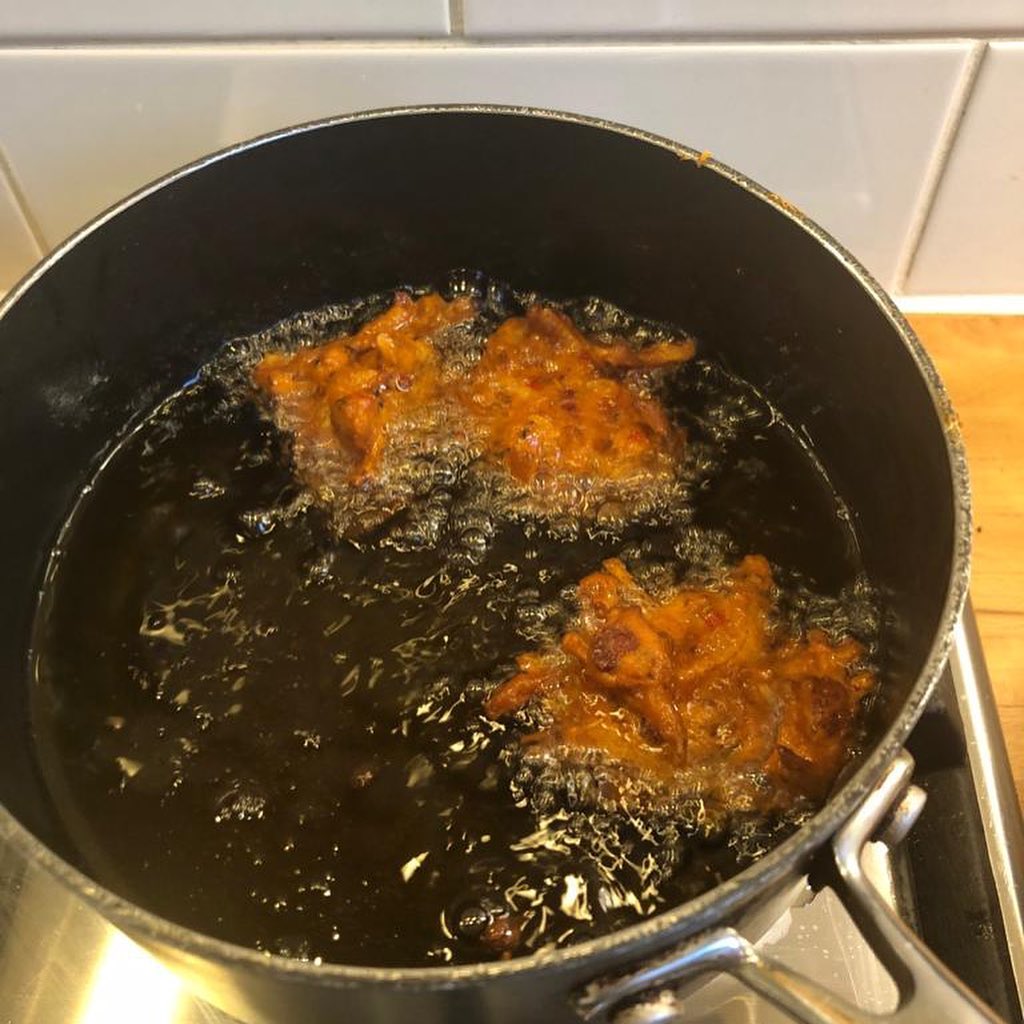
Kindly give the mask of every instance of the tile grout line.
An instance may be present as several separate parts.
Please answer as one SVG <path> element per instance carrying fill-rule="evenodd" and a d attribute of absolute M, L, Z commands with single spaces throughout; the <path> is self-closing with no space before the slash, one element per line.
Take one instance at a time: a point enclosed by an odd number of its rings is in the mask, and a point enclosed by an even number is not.
<path fill-rule="evenodd" d="M 902 293 L 908 281 L 917 255 L 923 241 L 931 214 L 936 204 L 943 180 L 972 96 L 989 48 L 988 41 L 975 41 L 969 52 L 966 64 L 955 89 L 951 105 L 944 119 L 933 155 L 927 166 L 915 208 L 893 276 L 892 291 L 898 295 Z"/>
<path fill-rule="evenodd" d="M 464 0 L 449 0 L 449 30 L 450 36 L 465 37 L 465 23 Z"/>
<path fill-rule="evenodd" d="M 0 183 L 6 184 L 17 205 L 23 221 L 38 251 L 37 258 L 41 259 L 50 251 L 50 247 L 21 186 L 10 162 L 2 146 L 0 146 Z"/>
<path fill-rule="evenodd" d="M 11 37 L 0 39 L 0 54 L 80 52 L 165 52 L 171 50 L 269 49 L 323 47 L 382 49 L 392 48 L 443 49 L 454 46 L 481 49 L 661 49 L 717 47 L 743 49 L 771 47 L 792 48 L 939 46 L 960 43 L 981 44 L 1006 38 L 941 32 L 926 37 L 903 34 L 858 34 L 827 33 L 818 35 L 768 34 L 669 34 L 641 36 L 595 36 L 573 35 L 539 36 L 465 36 L 464 0 L 449 0 L 450 34 L 444 35 L 355 36 L 333 33 L 316 34 L 240 35 L 206 36 L 194 33 L 142 36 L 99 37 L 95 36 Z"/>

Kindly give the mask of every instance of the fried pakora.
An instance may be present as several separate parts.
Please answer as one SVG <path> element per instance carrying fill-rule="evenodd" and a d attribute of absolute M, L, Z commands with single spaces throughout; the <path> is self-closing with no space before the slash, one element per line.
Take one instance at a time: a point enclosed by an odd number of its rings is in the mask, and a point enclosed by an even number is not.
<path fill-rule="evenodd" d="M 622 343 L 604 344 L 589 340 L 562 312 L 535 304 L 521 317 L 507 319 L 489 339 L 483 354 L 460 391 L 460 399 L 476 431 L 485 458 L 504 467 L 515 480 L 529 488 L 558 497 L 573 483 L 600 489 L 605 483 L 643 483 L 674 475 L 683 440 L 682 432 L 671 423 L 659 401 L 624 377 L 631 371 L 651 370 L 682 364 L 694 355 L 693 341 L 663 342 L 639 348 Z"/>
<path fill-rule="evenodd" d="M 254 381 L 271 399 L 277 425 L 293 435 L 296 461 L 300 471 L 314 487 L 341 479 L 353 485 L 365 484 L 377 475 L 393 434 L 403 423 L 437 402 L 442 372 L 433 339 L 441 330 L 469 319 L 476 313 L 471 298 L 458 298 L 450 302 L 433 293 L 415 299 L 399 291 L 391 307 L 361 328 L 357 333 L 290 353 L 272 352 L 263 357 L 252 372 Z"/>
<path fill-rule="evenodd" d="M 475 317 L 475 306 L 469 297 L 446 301 L 433 292 L 416 299 L 399 291 L 392 306 L 355 333 L 311 348 L 266 354 L 253 370 L 253 382 L 269 398 L 276 424 L 292 437 L 296 465 L 304 480 L 329 501 L 344 487 L 376 488 L 382 507 L 397 510 L 410 498 L 402 484 L 402 462 L 444 446 L 512 478 L 528 504 L 536 497 L 534 511 L 590 517 L 605 499 L 628 499 L 641 489 L 675 480 L 684 438 L 650 390 L 651 372 L 683 363 L 694 355 L 693 341 L 665 341 L 642 346 L 588 339 L 565 315 L 550 307 L 531 305 L 525 316 L 506 319 L 487 340 L 475 363 L 464 346 L 453 360 L 436 341 L 445 329 Z"/>
<path fill-rule="evenodd" d="M 520 655 L 517 674 L 497 687 L 486 703 L 486 713 L 496 719 L 533 704 L 542 727 L 523 738 L 524 748 L 570 758 L 597 759 L 650 782 L 653 789 L 696 796 L 725 811 L 782 812 L 802 800 L 821 801 L 849 756 L 862 700 L 875 686 L 875 676 L 864 667 L 865 648 L 852 637 L 834 643 L 819 629 L 799 636 L 783 627 L 776 613 L 774 580 L 766 559 L 749 555 L 716 587 L 681 586 L 656 597 L 643 589 L 620 561 L 613 559 L 578 584 L 580 611 L 577 625 L 563 636 L 559 647 Z"/>

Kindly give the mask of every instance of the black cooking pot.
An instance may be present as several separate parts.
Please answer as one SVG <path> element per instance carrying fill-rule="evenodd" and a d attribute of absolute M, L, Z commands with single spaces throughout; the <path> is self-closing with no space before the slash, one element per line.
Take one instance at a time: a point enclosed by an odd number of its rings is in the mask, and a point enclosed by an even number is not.
<path fill-rule="evenodd" d="M 710 968 L 730 970 L 806 1019 L 840 1019 L 824 992 L 758 961 L 742 936 L 756 934 L 800 888 L 811 857 L 832 842 L 839 862 L 838 885 L 894 970 L 907 1020 L 988 1019 L 977 1002 L 955 990 L 878 903 L 859 875 L 859 849 L 906 786 L 910 763 L 900 749 L 937 681 L 966 590 L 969 542 L 968 486 L 957 425 L 934 370 L 911 331 L 877 284 L 833 239 L 786 203 L 737 173 L 684 147 L 635 131 L 571 116 L 513 109 L 437 108 L 359 115 L 285 131 L 226 151 L 165 178 L 96 220 L 41 264 L 0 308 L 0 521 L 6 545 L 5 584 L 0 591 L 0 664 L 6 684 L 0 698 L 0 832 L 183 975 L 203 996 L 244 1018 L 270 1022 L 419 1021 L 561 1022 L 612 1015 L 626 1002 Z M 598 294 L 640 315 L 683 325 L 761 391 L 806 435 L 852 514 L 866 569 L 884 599 L 885 673 L 868 755 L 814 819 L 754 865 L 696 900 L 602 939 L 510 961 L 455 968 L 401 969 L 348 968 L 272 958 L 186 930 L 130 904 L 79 873 L 37 771 L 27 708 L 26 656 L 30 625 L 49 550 L 78 492 L 127 423 L 176 389 L 229 338 L 255 331 L 295 312 L 413 282 L 440 281 L 453 267 L 470 267 L 549 295 Z M 645 1020 L 673 1019 L 669 998 L 641 1011 Z"/>

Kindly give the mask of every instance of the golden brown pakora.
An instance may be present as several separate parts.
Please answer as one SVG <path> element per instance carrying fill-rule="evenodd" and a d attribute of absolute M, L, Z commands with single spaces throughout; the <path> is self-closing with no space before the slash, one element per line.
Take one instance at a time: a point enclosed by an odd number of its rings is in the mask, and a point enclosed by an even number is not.
<path fill-rule="evenodd" d="M 290 353 L 272 352 L 263 357 L 253 371 L 253 380 L 271 399 L 277 424 L 293 435 L 297 465 L 311 484 L 330 483 L 339 470 L 350 484 L 362 485 L 376 476 L 394 429 L 438 401 L 441 373 L 433 338 L 440 330 L 471 318 L 475 312 L 472 299 L 462 297 L 449 302 L 432 292 L 416 299 L 399 291 L 391 307 L 361 328 L 357 333 Z"/>
<path fill-rule="evenodd" d="M 683 438 L 658 401 L 623 378 L 627 371 L 658 369 L 686 362 L 695 353 L 692 341 L 664 342 L 638 348 L 622 343 L 602 344 L 589 340 L 562 312 L 536 304 L 523 316 L 507 319 L 488 340 L 484 353 L 460 391 L 460 399 L 475 428 L 485 458 L 504 467 L 516 481 L 532 489 L 560 494 L 573 482 L 598 487 L 607 482 L 648 482 L 674 474 Z"/>
<path fill-rule="evenodd" d="M 461 359 L 446 361 L 435 342 L 444 329 L 475 316 L 473 300 L 461 297 L 449 303 L 433 292 L 416 299 L 399 292 L 392 306 L 353 335 L 290 353 L 269 353 L 253 368 L 254 383 L 269 397 L 277 426 L 292 435 L 296 465 L 307 483 L 330 499 L 344 486 L 375 487 L 384 506 L 394 510 L 406 503 L 401 467 L 412 455 L 429 454 L 439 446 L 459 450 L 512 477 L 527 500 L 540 496 L 535 510 L 588 517 L 607 498 L 627 498 L 643 487 L 674 480 L 684 437 L 646 387 L 649 372 L 683 363 L 695 353 L 692 341 L 660 342 L 643 347 L 590 340 L 561 312 L 535 304 L 524 316 L 507 319 L 488 339 L 479 360 L 467 368 Z"/>
<path fill-rule="evenodd" d="M 766 559 L 749 555 L 716 587 L 682 586 L 657 597 L 645 591 L 615 558 L 579 583 L 580 616 L 576 627 L 564 635 L 559 648 L 520 655 L 517 674 L 496 688 L 486 704 L 487 715 L 498 719 L 532 703 L 540 709 L 541 730 L 523 738 L 524 745 L 571 758 L 595 758 L 635 774 L 666 792 L 691 793 L 726 811 L 784 811 L 802 798 L 817 801 L 824 797 L 851 751 L 861 701 L 875 686 L 875 675 L 863 668 L 864 648 L 852 637 L 834 643 L 819 629 L 798 637 L 782 628 L 775 614 L 775 585 Z"/>

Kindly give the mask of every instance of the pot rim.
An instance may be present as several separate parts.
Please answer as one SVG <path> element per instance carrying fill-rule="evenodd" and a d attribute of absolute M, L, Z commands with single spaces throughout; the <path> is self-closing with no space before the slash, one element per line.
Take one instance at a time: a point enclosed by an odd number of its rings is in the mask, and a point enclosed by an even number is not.
<path fill-rule="evenodd" d="M 293 136 L 351 123 L 414 116 L 482 114 L 551 120 L 606 131 L 664 149 L 726 179 L 771 206 L 802 228 L 847 269 L 888 319 L 923 377 L 944 435 L 954 494 L 954 547 L 949 581 L 938 628 L 924 665 L 901 710 L 873 750 L 825 806 L 791 836 L 742 871 L 697 898 L 605 936 L 504 961 L 462 965 L 411 968 L 358 966 L 288 959 L 215 938 L 174 923 L 124 899 L 71 866 L 25 828 L 6 807 L 0 804 L 0 835 L 87 902 L 105 918 L 141 942 L 166 947 L 232 967 L 268 972 L 282 980 L 337 988 L 369 983 L 383 983 L 417 989 L 449 988 L 545 970 L 563 969 L 592 957 L 611 957 L 628 952 L 630 946 L 674 942 L 739 910 L 761 892 L 776 887 L 832 835 L 855 810 L 903 744 L 928 702 L 946 663 L 955 625 L 967 596 L 971 540 L 970 485 L 960 427 L 948 395 L 931 360 L 894 302 L 863 265 L 824 229 L 783 198 L 703 152 L 643 130 L 596 117 L 527 106 L 480 104 L 442 104 L 390 107 L 319 119 L 268 133 L 209 154 L 159 178 L 104 211 L 66 239 L 32 269 L 0 303 L 0 319 L 63 255 L 114 217 L 164 187 L 234 155 Z"/>

